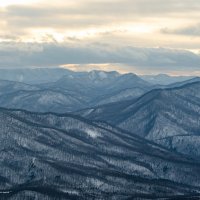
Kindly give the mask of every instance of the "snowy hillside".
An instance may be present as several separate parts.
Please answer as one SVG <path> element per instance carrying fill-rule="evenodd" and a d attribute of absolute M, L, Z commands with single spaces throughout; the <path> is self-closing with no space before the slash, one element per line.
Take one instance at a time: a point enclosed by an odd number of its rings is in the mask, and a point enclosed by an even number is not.
<path fill-rule="evenodd" d="M 0 152 L 1 156 L 0 171 L 1 176 L 0 181 L 0 197 L 16 199 L 24 197 L 26 200 L 26 194 L 34 198 L 65 199 L 97 199 L 101 198 L 106 199 L 121 199 L 141 197 L 146 197 L 150 198 L 171 196 L 178 195 L 186 195 L 191 193 L 200 192 L 200 178 L 199 176 L 200 164 L 196 161 L 172 152 L 127 132 L 115 128 L 109 125 L 102 123 L 94 123 L 85 119 L 71 115 L 45 114 L 32 113 L 23 111 L 0 109 Z"/>
<path fill-rule="evenodd" d="M 132 100 L 111 104 L 105 105 L 84 110 L 78 113 L 87 118 L 92 119 L 106 121 L 117 126 L 153 141 L 157 143 L 161 144 L 170 149 L 193 156 L 200 156 L 200 152 L 199 148 L 200 142 L 199 132 L 200 122 L 200 82 L 187 84 L 181 87 L 169 89 L 161 89 L 153 90 L 144 95 L 140 98 L 136 100 Z"/>

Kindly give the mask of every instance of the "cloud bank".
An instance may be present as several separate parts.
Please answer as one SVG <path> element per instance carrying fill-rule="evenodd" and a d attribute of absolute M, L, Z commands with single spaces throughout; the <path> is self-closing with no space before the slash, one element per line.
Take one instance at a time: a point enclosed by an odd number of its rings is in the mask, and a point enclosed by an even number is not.
<path fill-rule="evenodd" d="M 153 71 L 169 72 L 172 71 L 196 71 L 200 70 L 200 55 L 195 54 L 189 51 L 183 50 L 178 50 L 162 48 L 150 48 L 128 47 L 122 47 L 113 49 L 112 46 L 105 49 L 103 45 L 94 45 L 89 47 L 71 46 L 64 44 L 53 43 L 39 44 L 35 43 L 31 44 L 17 43 L 15 46 L 11 43 L 2 43 L 0 47 L 0 68 L 27 67 L 46 67 L 50 66 L 53 67 L 66 65 L 71 64 L 77 64 L 85 66 L 93 64 L 95 69 L 95 64 L 111 64 L 114 68 L 115 64 L 122 67 L 117 69 L 129 71 L 127 70 L 134 71 L 133 70 L 146 72 Z"/>
<path fill-rule="evenodd" d="M 78 65 L 81 69 L 89 67 L 93 64 L 104 66 L 109 63 L 113 68 L 117 65 L 116 69 L 130 71 L 136 70 L 141 73 L 146 73 L 183 72 L 187 73 L 200 71 L 200 60 L 199 56 L 200 44 L 200 30 L 199 25 L 200 11 L 200 1 L 194 0 L 169 0 L 167 1 L 159 0 L 78 0 L 69 2 L 61 0 L 54 1 L 40 0 L 33 0 L 29 2 L 16 0 L 6 4 L 0 1 L 0 68 L 17 67 L 40 67 L 57 66 L 73 64 Z"/>

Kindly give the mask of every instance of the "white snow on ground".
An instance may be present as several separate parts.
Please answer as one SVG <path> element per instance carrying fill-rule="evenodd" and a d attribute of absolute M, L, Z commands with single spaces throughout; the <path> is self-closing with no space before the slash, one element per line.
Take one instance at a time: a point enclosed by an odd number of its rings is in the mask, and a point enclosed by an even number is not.
<path fill-rule="evenodd" d="M 93 138 L 96 138 L 101 136 L 102 135 L 98 132 L 94 130 L 88 129 L 85 130 L 85 131 L 88 135 L 89 136 Z"/>
<path fill-rule="evenodd" d="M 86 116 L 90 114 L 95 110 L 93 109 L 89 109 L 85 112 L 84 112 L 83 116 Z"/>
<path fill-rule="evenodd" d="M 103 79 L 107 78 L 107 74 L 104 72 L 99 72 L 99 76 L 102 80 Z"/>
<path fill-rule="evenodd" d="M 12 192 L 10 191 L 2 191 L 4 192 L 0 192 L 0 194 L 8 194 Z"/>
<path fill-rule="evenodd" d="M 64 189 L 60 191 L 62 191 L 62 192 L 74 195 L 79 195 L 79 192 L 75 190 L 73 190 L 67 189 L 69 190 Z"/>
<path fill-rule="evenodd" d="M 92 184 L 96 187 L 98 188 L 105 184 L 104 182 L 94 178 L 87 178 L 87 182 Z"/>

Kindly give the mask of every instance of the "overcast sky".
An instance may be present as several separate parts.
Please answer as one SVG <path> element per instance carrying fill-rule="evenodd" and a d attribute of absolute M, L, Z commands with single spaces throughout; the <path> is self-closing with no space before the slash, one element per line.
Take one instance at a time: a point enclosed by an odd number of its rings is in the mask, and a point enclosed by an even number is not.
<path fill-rule="evenodd" d="M 0 1 L 0 68 L 23 67 L 51 67 L 64 66 L 76 70 L 89 70 L 93 69 L 116 70 L 123 72 L 134 72 L 140 74 L 152 74 L 165 73 L 177 75 L 200 75 L 200 0 L 89 0 L 77 0 L 73 1 L 53 0 L 5 0 L 7 1 Z"/>

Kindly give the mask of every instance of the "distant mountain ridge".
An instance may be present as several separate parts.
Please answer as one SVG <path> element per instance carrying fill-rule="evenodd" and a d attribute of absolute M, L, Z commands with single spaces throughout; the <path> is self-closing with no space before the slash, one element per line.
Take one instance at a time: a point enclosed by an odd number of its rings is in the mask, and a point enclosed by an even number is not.
<path fill-rule="evenodd" d="M 35 85 L 26 84 L 21 82 L 12 81 L 4 80 L 0 80 L 0 95 L 2 95 L 18 91 L 22 90 L 27 91 L 39 90 L 39 87 Z"/>
<path fill-rule="evenodd" d="M 190 83 L 200 82 L 200 77 L 194 77 L 194 78 L 180 82 L 172 83 L 174 84 L 170 84 L 166 87 L 169 88 L 180 87 Z"/>
<path fill-rule="evenodd" d="M 25 68 L 17 69 L 19 68 L 15 68 L 11 69 L 0 69 L 0 80 L 6 80 L 10 81 L 21 82 L 29 84 L 39 84 L 43 83 L 52 82 L 56 81 L 66 74 L 72 73 L 71 72 L 71 71 L 66 69 L 58 68 Z"/>
<path fill-rule="evenodd" d="M 173 84 L 179 82 L 181 82 L 186 81 L 190 79 L 195 78 L 194 76 L 171 76 L 164 74 L 160 74 L 156 75 L 140 75 L 140 79 L 141 78 L 146 81 L 152 84 L 166 85 Z"/>
<path fill-rule="evenodd" d="M 107 72 L 98 70 L 94 70 L 90 72 L 76 72 L 69 70 L 65 68 L 21 68 L 11 68 L 9 69 L 0 69 L 0 80 L 7 80 L 11 81 L 22 82 L 32 84 L 38 84 L 52 82 L 58 81 L 60 79 L 64 76 L 68 76 L 78 74 L 89 74 L 90 78 L 96 78 L 98 77 L 100 81 L 101 80 L 106 79 L 107 76 L 111 76 L 112 75 L 117 76 L 121 75 L 119 73 L 115 71 Z M 194 76 L 171 76 L 164 74 L 159 74 L 157 75 L 138 75 L 141 79 L 153 85 L 167 85 L 172 84 L 176 82 L 182 82 L 196 77 Z"/>
<path fill-rule="evenodd" d="M 130 103 L 148 92 L 156 88 L 171 88 L 178 87 L 200 80 L 198 77 L 188 80 L 167 85 L 152 85 L 142 79 L 136 75 L 131 73 L 127 74 L 120 74 L 114 71 L 108 72 L 95 70 L 90 72 L 75 72 L 64 69 L 15 69 L 13 73 L 9 73 L 9 69 L 5 72 L 12 78 L 11 74 L 16 78 L 21 73 L 25 75 L 23 81 L 29 80 L 31 82 L 38 79 L 37 84 L 29 84 L 22 82 L 4 80 L 0 80 L 0 103 L 2 107 L 24 109 L 39 112 L 57 112 L 59 113 L 72 112 L 90 107 L 93 107 L 118 102 L 121 106 L 123 101 L 127 101 L 124 105 L 130 101 Z M 52 80 L 51 82 L 45 83 L 44 79 Z M 110 110 L 108 106 L 105 107 Z M 33 75 L 30 74 L 34 71 Z M 4 78 L 7 78 L 6 74 Z"/>
<path fill-rule="evenodd" d="M 122 75 L 116 72 L 90 71 L 92 72 L 79 72 L 67 71 L 67 75 L 62 76 L 59 80 L 47 83 L 35 84 L 29 84 L 21 82 L 8 81 L 0 80 L 0 103 L 2 107 L 24 109 L 32 111 L 43 112 L 47 112 L 49 111 L 63 113 L 77 110 L 85 108 L 90 106 L 104 104 L 112 102 L 136 98 L 140 96 L 151 89 L 153 86 L 139 78 L 139 77 L 133 74 L 126 74 Z"/>

